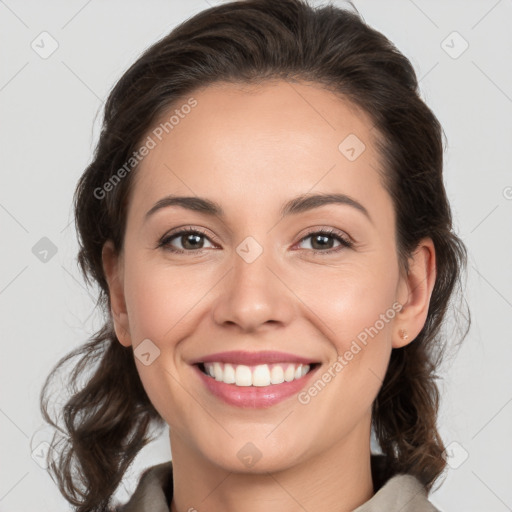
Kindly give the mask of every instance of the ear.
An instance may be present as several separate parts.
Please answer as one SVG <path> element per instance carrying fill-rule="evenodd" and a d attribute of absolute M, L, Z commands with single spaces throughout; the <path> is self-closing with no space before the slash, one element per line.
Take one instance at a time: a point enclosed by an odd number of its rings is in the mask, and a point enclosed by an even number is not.
<path fill-rule="evenodd" d="M 436 259 L 434 242 L 429 238 L 425 238 L 420 241 L 417 248 L 409 260 L 409 270 L 406 276 L 400 277 L 398 300 L 403 306 L 398 314 L 395 326 L 396 330 L 393 336 L 392 348 L 401 348 L 414 340 L 422 329 L 426 321 L 430 303 L 430 299 L 436 279 Z M 402 328 L 407 334 L 404 340 L 399 334 Z"/>
<path fill-rule="evenodd" d="M 118 339 L 122 345 L 127 347 L 131 345 L 131 341 L 127 311 L 124 297 L 123 268 L 123 260 L 122 255 L 119 255 L 115 249 L 112 241 L 108 240 L 104 245 L 102 249 L 102 260 L 104 273 L 108 284 L 111 310 L 115 331 Z"/>

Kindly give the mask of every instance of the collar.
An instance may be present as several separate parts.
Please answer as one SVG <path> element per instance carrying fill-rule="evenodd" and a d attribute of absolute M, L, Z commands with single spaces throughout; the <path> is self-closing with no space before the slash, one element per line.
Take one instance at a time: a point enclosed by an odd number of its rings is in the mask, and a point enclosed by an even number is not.
<path fill-rule="evenodd" d="M 428 501 L 426 490 L 417 478 L 412 475 L 404 474 L 397 474 L 388 478 L 385 469 L 385 455 L 371 454 L 372 475 L 376 492 L 371 499 L 357 508 L 352 512 L 378 512 L 389 511 L 412 512 L 441 512 Z M 118 512 L 169 512 L 173 491 L 172 468 L 172 460 L 148 468 L 142 473 L 137 486 L 129 501 L 118 510 Z"/>

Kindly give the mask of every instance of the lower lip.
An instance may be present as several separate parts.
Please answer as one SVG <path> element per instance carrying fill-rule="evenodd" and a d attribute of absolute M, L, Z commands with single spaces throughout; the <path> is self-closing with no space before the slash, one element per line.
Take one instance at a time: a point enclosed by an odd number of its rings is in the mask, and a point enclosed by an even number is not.
<path fill-rule="evenodd" d="M 290 382 L 266 386 L 238 386 L 218 381 L 202 372 L 198 365 L 193 366 L 204 384 L 211 393 L 225 402 L 230 405 L 243 408 L 268 408 L 300 392 L 306 385 L 309 381 L 312 375 L 318 370 L 319 366 L 317 366 L 308 372 L 304 377 Z"/>

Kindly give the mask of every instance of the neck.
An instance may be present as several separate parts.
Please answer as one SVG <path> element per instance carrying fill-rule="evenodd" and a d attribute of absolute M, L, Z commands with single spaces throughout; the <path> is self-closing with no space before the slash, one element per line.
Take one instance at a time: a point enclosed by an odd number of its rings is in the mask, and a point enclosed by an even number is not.
<path fill-rule="evenodd" d="M 173 466 L 173 481 L 174 489 L 170 512 L 187 512 L 207 510 L 211 512 L 234 512 L 242 509 L 246 512 L 295 512 L 299 509 L 326 512 L 350 512 L 370 499 L 374 493 L 371 471 L 370 447 L 369 436 L 361 436 L 361 429 L 355 429 L 350 435 L 324 452 L 307 459 L 303 463 L 279 471 L 258 473 L 237 473 L 225 470 L 192 450 L 175 435 L 171 434 L 171 443 Z"/>

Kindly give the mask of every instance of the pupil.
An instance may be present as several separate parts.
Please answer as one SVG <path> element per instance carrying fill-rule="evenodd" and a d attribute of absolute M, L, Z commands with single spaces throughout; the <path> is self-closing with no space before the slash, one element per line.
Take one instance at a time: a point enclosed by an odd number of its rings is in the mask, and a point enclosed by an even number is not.
<path fill-rule="evenodd" d="M 320 248 L 324 248 L 328 245 L 330 245 L 331 244 L 325 243 L 330 237 L 325 235 L 318 235 L 313 238 L 313 246 L 315 245 L 316 241 L 321 240 L 325 241 L 324 242 L 324 243 L 320 243 Z"/>
<path fill-rule="evenodd" d="M 187 245 L 192 239 L 196 239 L 196 242 L 200 241 L 200 235 L 194 234 L 190 234 L 186 236 L 185 235 L 185 240 L 184 247 L 187 247 Z M 198 247 L 194 247 L 193 243 L 192 242 L 192 247 L 190 248 L 194 249 Z"/>

